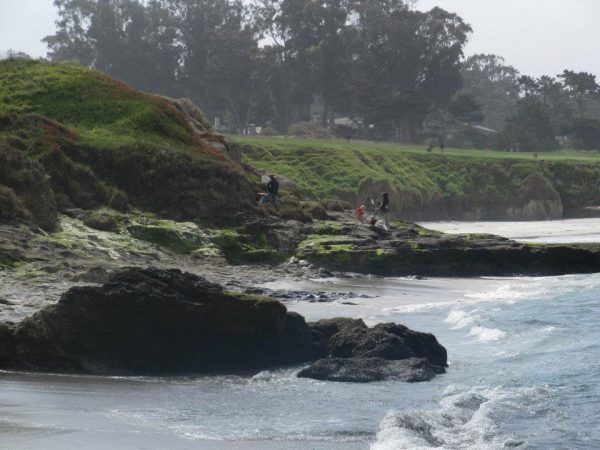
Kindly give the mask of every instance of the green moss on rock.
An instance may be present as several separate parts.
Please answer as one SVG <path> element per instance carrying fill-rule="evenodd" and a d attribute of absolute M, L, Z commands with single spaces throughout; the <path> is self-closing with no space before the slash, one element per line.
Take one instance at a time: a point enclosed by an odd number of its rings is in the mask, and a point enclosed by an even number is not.
<path fill-rule="evenodd" d="M 264 235 L 260 235 L 252 237 L 247 235 L 242 234 L 235 230 L 228 229 L 222 230 L 214 230 L 212 234 L 212 240 L 214 244 L 218 246 L 229 263 L 234 264 L 242 264 L 246 263 L 251 264 L 271 264 L 281 262 L 285 259 L 284 255 L 275 249 L 269 246 Z"/>
<path fill-rule="evenodd" d="M 149 223 L 133 223 L 127 226 L 127 229 L 132 236 L 138 239 L 156 244 L 174 251 L 181 254 L 189 254 L 200 247 L 205 246 L 208 241 L 208 237 L 193 223 L 181 223 L 165 220 L 156 220 Z"/>
<path fill-rule="evenodd" d="M 323 221 L 314 226 L 312 232 L 317 235 L 343 235 L 347 234 L 347 230 L 345 229 L 343 225 L 337 222 L 329 221 Z"/>

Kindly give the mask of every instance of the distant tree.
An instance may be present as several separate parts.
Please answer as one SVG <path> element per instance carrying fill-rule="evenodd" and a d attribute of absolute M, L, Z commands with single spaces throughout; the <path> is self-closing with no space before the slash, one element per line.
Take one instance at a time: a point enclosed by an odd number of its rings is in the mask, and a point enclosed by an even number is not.
<path fill-rule="evenodd" d="M 573 109 L 569 94 L 565 89 L 562 84 L 552 77 L 546 76 L 541 76 L 536 82 L 537 91 L 536 94 L 544 104 L 553 122 L 555 129 L 559 129 L 566 124 L 571 122 L 573 114 Z"/>
<path fill-rule="evenodd" d="M 426 117 L 423 124 L 423 135 L 431 141 L 440 144 L 446 141 L 448 136 L 457 132 L 461 128 L 464 126 L 446 109 L 437 109 L 430 112 Z"/>
<path fill-rule="evenodd" d="M 539 94 L 539 89 L 538 80 L 530 76 L 526 75 L 523 75 L 518 78 L 519 89 L 522 96 L 535 96 Z"/>
<path fill-rule="evenodd" d="M 558 143 L 556 139 L 556 130 L 547 108 L 538 96 L 532 95 L 526 95 L 517 103 L 516 112 L 514 116 L 507 120 L 507 124 L 501 136 L 505 146 L 514 146 L 518 145 L 521 151 L 548 151 L 558 148 Z"/>
<path fill-rule="evenodd" d="M 5 54 L 4 54 L 0 52 L 0 60 L 3 59 L 12 59 L 29 60 L 33 59 L 30 55 L 25 52 L 11 49 L 8 49 Z"/>
<path fill-rule="evenodd" d="M 563 132 L 571 139 L 577 148 L 589 150 L 600 150 L 600 121 L 593 119 L 577 119 L 563 128 Z"/>
<path fill-rule="evenodd" d="M 331 125 L 336 114 L 347 115 L 380 137 L 410 140 L 419 135 L 429 111 L 446 110 L 463 82 L 460 63 L 463 48 L 471 29 L 460 17 L 437 7 L 427 12 L 416 11 L 410 0 L 256 0 L 251 3 L 240 0 L 54 0 L 59 15 L 56 32 L 45 39 L 49 47 L 49 57 L 54 60 L 75 60 L 144 90 L 191 98 L 209 115 L 226 116 L 234 129 L 243 130 L 251 123 L 273 125 L 282 133 L 292 123 L 308 119 L 316 99 L 323 105 L 322 125 Z"/>
<path fill-rule="evenodd" d="M 472 95 L 463 92 L 456 95 L 449 105 L 448 110 L 456 120 L 458 122 L 467 126 L 480 123 L 486 118 L 482 110 L 482 106 L 476 101 Z"/>
<path fill-rule="evenodd" d="M 48 57 L 53 60 L 64 61 L 76 61 L 86 66 L 92 66 L 95 57 L 94 44 L 89 38 L 87 33 L 89 25 L 90 18 L 93 13 L 96 6 L 95 2 L 91 0 L 54 0 L 54 4 L 58 11 L 58 20 L 55 22 L 57 29 L 54 35 L 47 36 L 42 40 L 48 44 Z"/>
<path fill-rule="evenodd" d="M 462 64 L 461 71 L 463 78 L 463 92 L 471 95 L 475 101 L 481 105 L 485 118 L 484 122 L 486 126 L 493 129 L 500 130 L 504 127 L 507 118 L 513 114 L 519 95 L 518 71 L 512 66 L 506 65 L 502 56 L 479 54 L 467 58 Z"/>
<path fill-rule="evenodd" d="M 457 136 L 463 136 L 470 130 L 473 125 L 481 123 L 484 118 L 480 105 L 474 100 L 472 96 L 463 92 L 456 95 L 446 108 L 438 108 L 430 112 L 425 119 L 423 126 L 423 135 L 439 143 L 446 142 L 450 136 L 456 141 Z"/>
<path fill-rule="evenodd" d="M 588 104 L 599 92 L 600 88 L 596 81 L 596 76 L 589 73 L 564 70 L 564 72 L 559 76 L 563 81 L 564 86 L 574 100 L 577 106 L 580 118 L 584 118 Z"/>
<path fill-rule="evenodd" d="M 439 8 L 424 13 L 410 9 L 405 2 L 377 1 L 357 1 L 351 4 L 350 16 L 355 35 L 352 59 L 352 112 L 366 124 L 374 124 L 379 136 L 411 140 L 421 128 L 428 111 L 445 108 L 462 84 L 459 62 L 470 28 L 462 19 Z"/>

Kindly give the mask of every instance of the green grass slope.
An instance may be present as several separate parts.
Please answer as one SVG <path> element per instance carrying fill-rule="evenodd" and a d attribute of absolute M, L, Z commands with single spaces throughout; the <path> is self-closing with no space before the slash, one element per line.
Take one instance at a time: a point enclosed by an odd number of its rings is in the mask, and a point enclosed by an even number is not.
<path fill-rule="evenodd" d="M 240 166 L 227 159 L 210 138 L 194 130 L 185 114 L 169 99 L 140 92 L 103 74 L 74 64 L 16 60 L 0 61 L 0 158 L 6 161 L 6 173 L 0 172 L 0 204 L 8 205 L 0 213 L 0 219 L 24 218 L 50 229 L 56 222 L 56 212 L 40 214 L 29 180 L 34 176 L 46 181 L 48 204 L 55 203 L 57 211 L 73 207 L 88 208 L 106 205 L 119 209 L 126 208 L 128 203 L 176 220 L 197 220 L 216 223 L 235 221 L 236 216 L 253 211 L 255 189 Z M 43 215 L 45 220 L 35 220 Z"/>
<path fill-rule="evenodd" d="M 237 137 L 237 142 L 241 144 L 244 161 L 252 166 L 280 174 L 290 179 L 307 195 L 321 199 L 336 197 L 350 201 L 356 204 L 366 202 L 371 198 L 379 199 L 382 191 L 390 191 L 395 214 L 409 218 L 420 219 L 536 219 L 561 217 L 563 210 L 571 212 L 578 208 L 600 204 L 600 157 L 596 154 L 582 154 L 540 153 L 536 160 L 532 154 L 448 149 L 444 152 L 427 153 L 422 146 L 414 146 L 360 141 L 322 140 L 307 140 L 291 138 Z"/>
<path fill-rule="evenodd" d="M 182 114 L 162 98 L 144 94 L 99 72 L 90 70 L 76 64 L 66 63 L 45 63 L 23 60 L 7 60 L 0 63 L 0 113 L 35 113 L 53 119 L 78 132 L 84 142 L 119 145 L 123 143 L 144 142 L 182 147 L 192 145 L 194 138 L 193 133 Z"/>

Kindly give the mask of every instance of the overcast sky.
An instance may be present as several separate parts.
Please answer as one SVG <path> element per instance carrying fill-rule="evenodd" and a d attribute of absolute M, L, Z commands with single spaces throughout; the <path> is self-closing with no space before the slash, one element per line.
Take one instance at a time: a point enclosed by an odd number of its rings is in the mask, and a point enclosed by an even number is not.
<path fill-rule="evenodd" d="M 600 0 L 417 0 L 418 9 L 429 9 L 437 5 L 461 15 L 475 29 L 465 53 L 469 55 L 476 53 L 494 53 L 505 57 L 506 61 L 523 73 L 536 76 L 544 74 L 556 75 L 564 69 L 593 72 L 600 77 Z M 53 33 L 56 14 L 51 0 L 0 0 L 0 53 L 10 49 L 23 51 L 37 57 L 46 55 L 46 46 L 39 41 L 45 36 Z"/>

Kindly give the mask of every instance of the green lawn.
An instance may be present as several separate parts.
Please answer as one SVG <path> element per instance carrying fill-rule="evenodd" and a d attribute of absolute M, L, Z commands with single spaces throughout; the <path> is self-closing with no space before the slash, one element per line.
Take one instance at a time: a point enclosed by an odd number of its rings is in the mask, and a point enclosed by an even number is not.
<path fill-rule="evenodd" d="M 237 142 L 244 144 L 257 145 L 262 147 L 293 151 L 309 147 L 319 148 L 324 150 L 331 149 L 346 151 L 354 151 L 377 152 L 383 154 L 408 153 L 427 154 L 424 145 L 404 144 L 389 142 L 355 140 L 347 141 L 343 139 L 305 139 L 293 137 L 232 136 L 230 137 Z M 533 152 L 506 152 L 487 150 L 445 148 L 443 156 L 454 156 L 476 158 L 494 158 L 524 160 L 534 160 Z M 570 150 L 547 152 L 537 152 L 540 160 L 555 161 L 562 161 L 566 160 L 600 162 L 600 153 Z M 435 147 L 431 154 L 442 156 L 439 147 Z"/>

